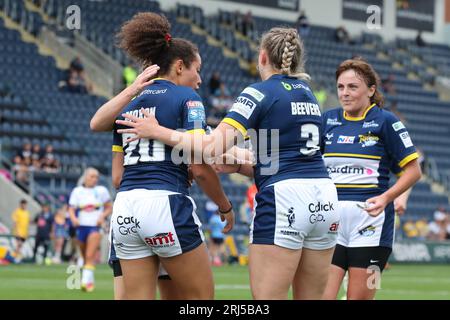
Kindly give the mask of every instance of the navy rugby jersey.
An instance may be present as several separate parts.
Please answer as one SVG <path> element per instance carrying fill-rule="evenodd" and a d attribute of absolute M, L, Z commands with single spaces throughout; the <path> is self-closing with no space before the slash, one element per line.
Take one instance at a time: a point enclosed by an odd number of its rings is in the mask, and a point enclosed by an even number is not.
<path fill-rule="evenodd" d="M 133 136 L 132 134 L 118 134 L 116 130 L 126 127 L 115 125 L 114 132 L 113 151 L 124 152 L 124 173 L 120 184 L 119 191 L 123 191 L 135 189 L 164 190 L 188 194 L 188 176 L 186 163 L 181 152 L 173 152 L 176 156 L 172 159 L 172 147 L 168 146 L 157 140 L 141 139 L 125 144 L 127 138 Z M 129 103 L 122 113 L 130 113 L 139 117 L 144 117 L 139 110 L 143 108 L 155 115 L 160 125 L 172 129 L 184 129 L 190 132 L 196 130 L 204 131 L 206 127 L 204 106 L 200 97 L 191 87 L 178 86 L 171 82 L 163 79 L 155 79 L 154 83 L 146 88 L 141 94 Z"/>
<path fill-rule="evenodd" d="M 310 88 L 305 82 L 289 76 L 276 74 L 265 81 L 251 85 L 243 90 L 223 121 L 237 129 L 245 136 L 249 135 L 256 154 L 257 163 L 254 169 L 255 182 L 259 190 L 268 185 L 282 180 L 300 178 L 329 178 L 320 151 L 320 146 L 322 118 L 318 103 Z M 274 129 L 279 131 L 279 139 L 272 140 L 270 134 Z M 257 136 L 246 130 L 253 129 L 258 132 Z"/>
<path fill-rule="evenodd" d="M 351 117 L 345 114 L 342 108 L 333 109 L 326 112 L 323 118 L 324 124 L 322 148 L 327 169 L 338 190 L 339 200 L 364 201 L 371 197 L 379 195 L 387 190 L 389 186 L 389 172 L 399 173 L 403 167 L 411 161 L 419 157 L 404 124 L 391 112 L 384 110 L 373 104 L 368 108 L 363 116 L 359 118 Z"/>

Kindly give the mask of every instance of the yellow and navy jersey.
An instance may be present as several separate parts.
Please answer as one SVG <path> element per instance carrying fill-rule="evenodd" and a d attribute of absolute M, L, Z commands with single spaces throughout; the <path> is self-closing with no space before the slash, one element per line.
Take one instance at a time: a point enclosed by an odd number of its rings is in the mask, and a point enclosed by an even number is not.
<path fill-rule="evenodd" d="M 402 122 L 391 112 L 384 110 L 373 104 L 366 111 L 362 117 L 357 118 L 349 116 L 340 108 L 330 110 L 325 113 L 323 119 L 323 136 L 322 151 L 327 169 L 338 190 L 339 200 L 358 201 L 364 201 L 371 197 L 379 195 L 387 190 L 389 186 L 389 172 L 399 174 L 404 166 L 413 160 L 419 158 L 408 132 Z"/>
<path fill-rule="evenodd" d="M 157 140 L 141 139 L 128 143 L 124 142 L 133 134 L 118 134 L 116 130 L 125 127 L 116 125 L 114 131 L 113 151 L 124 153 L 124 171 L 119 190 L 124 191 L 135 189 L 164 190 L 188 194 L 188 177 L 186 159 L 181 152 L 174 152 L 172 158 L 172 147 L 168 146 Z M 206 127 L 204 106 L 200 97 L 191 87 L 178 86 L 171 82 L 163 79 L 155 79 L 154 83 L 149 86 L 124 109 L 123 113 L 133 114 L 138 117 L 144 117 L 139 109 L 143 108 L 153 114 L 162 126 L 172 129 L 183 129 L 189 132 L 197 130 L 204 132 Z"/>
<path fill-rule="evenodd" d="M 309 87 L 305 82 L 289 76 L 277 74 L 262 82 L 254 84 L 244 89 L 239 96 L 223 121 L 237 129 L 245 136 L 250 136 L 252 145 L 255 149 L 257 163 L 254 168 L 255 180 L 258 190 L 270 184 L 283 180 L 301 178 L 329 178 L 320 151 L 320 145 L 322 121 L 321 111 L 314 95 Z"/>

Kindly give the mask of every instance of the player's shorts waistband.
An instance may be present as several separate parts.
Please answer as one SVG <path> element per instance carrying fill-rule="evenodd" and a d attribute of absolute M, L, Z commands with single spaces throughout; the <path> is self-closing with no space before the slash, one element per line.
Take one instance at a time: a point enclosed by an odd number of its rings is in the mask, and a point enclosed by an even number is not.
<path fill-rule="evenodd" d="M 158 190 L 138 189 L 134 189 L 132 190 L 125 191 L 121 191 L 117 194 L 116 198 L 126 197 L 130 195 L 131 194 L 136 197 L 141 197 L 139 196 L 152 198 L 167 196 L 177 194 L 181 194 L 176 192 L 165 190 Z"/>
<path fill-rule="evenodd" d="M 331 183 L 331 179 L 327 178 L 307 179 L 301 179 L 295 178 L 297 179 L 288 179 L 276 182 L 267 186 L 267 187 L 277 185 L 282 185 L 287 184 L 291 185 L 293 184 L 312 185 L 323 185 Z"/>

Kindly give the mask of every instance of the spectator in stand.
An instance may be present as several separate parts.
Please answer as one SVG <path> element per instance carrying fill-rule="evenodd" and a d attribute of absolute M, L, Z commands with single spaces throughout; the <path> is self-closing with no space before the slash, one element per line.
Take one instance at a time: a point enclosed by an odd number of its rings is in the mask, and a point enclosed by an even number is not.
<path fill-rule="evenodd" d="M 296 28 L 301 37 L 303 38 L 307 37 L 310 31 L 310 25 L 309 20 L 306 15 L 304 10 L 303 9 L 300 13 L 300 15 L 297 20 L 296 24 Z"/>
<path fill-rule="evenodd" d="M 222 120 L 226 115 L 234 102 L 233 98 L 231 97 L 230 93 L 225 84 L 221 83 L 220 88 L 217 89 L 214 94 L 210 99 L 210 107 L 207 112 L 207 124 L 212 127 L 216 127 Z"/>
<path fill-rule="evenodd" d="M 43 259 L 42 262 L 48 264 L 47 255 L 49 247 L 51 243 L 51 237 L 54 218 L 50 210 L 50 206 L 47 202 L 41 205 L 42 211 L 35 217 L 34 222 L 37 226 L 37 230 L 35 238 L 35 244 L 33 252 L 33 262 L 36 262 L 36 257 L 37 251 L 40 246 L 44 247 Z"/>
<path fill-rule="evenodd" d="M 429 229 L 427 237 L 428 240 L 443 241 L 449 238 L 450 230 L 448 222 L 448 217 L 444 207 L 439 207 L 434 213 L 434 221 L 430 222 L 428 226 Z"/>
<path fill-rule="evenodd" d="M 390 95 L 396 95 L 397 93 L 396 88 L 394 83 L 395 77 L 393 74 L 390 74 L 387 78 L 383 78 L 381 82 L 382 82 L 381 87 L 382 85 L 382 90 L 386 93 Z"/>
<path fill-rule="evenodd" d="M 421 31 L 418 31 L 418 33 L 415 40 L 416 40 L 416 45 L 420 47 L 425 47 L 427 45 L 425 41 L 423 40 L 422 36 Z"/>
<path fill-rule="evenodd" d="M 410 219 L 403 224 L 403 231 L 406 237 L 412 239 L 410 238 L 415 238 L 419 236 L 419 230 L 418 232 L 415 222 Z"/>
<path fill-rule="evenodd" d="M 78 72 L 82 72 L 84 69 L 84 67 L 79 56 L 77 56 L 71 61 L 70 65 L 70 69 L 74 70 Z"/>
<path fill-rule="evenodd" d="M 341 43 L 349 44 L 353 44 L 354 42 L 351 38 L 349 33 L 345 27 L 341 25 L 342 26 L 337 27 L 335 31 L 335 38 L 336 42 Z"/>
<path fill-rule="evenodd" d="M 79 58 L 80 57 L 76 57 L 71 63 L 69 68 L 66 73 L 66 77 L 64 81 L 60 84 L 60 88 L 67 91 L 67 92 L 74 93 L 86 94 L 92 91 L 92 86 L 86 77 L 84 67 Z"/>
<path fill-rule="evenodd" d="M 41 150 L 41 148 L 39 144 L 34 144 L 33 148 L 32 149 L 31 159 L 32 161 L 32 166 L 33 166 L 35 170 L 40 170 L 42 162 L 43 154 Z"/>
<path fill-rule="evenodd" d="M 55 156 L 53 148 L 54 147 L 50 144 L 46 146 L 44 155 L 41 162 L 42 166 L 42 170 L 46 172 L 58 172 L 60 168 L 59 162 L 58 161 Z"/>
<path fill-rule="evenodd" d="M 23 161 L 28 158 L 32 159 L 31 158 L 32 154 L 32 145 L 30 142 L 26 142 L 23 144 L 22 151 L 21 149 L 18 153 L 18 157 L 19 155 L 22 161 Z"/>
<path fill-rule="evenodd" d="M 242 32 L 244 36 L 249 36 L 255 29 L 255 23 L 252 14 L 251 10 L 248 10 L 246 14 L 246 15 L 243 16 L 242 23 Z"/>
<path fill-rule="evenodd" d="M 218 89 L 220 89 L 222 83 L 219 72 L 215 71 L 209 81 L 209 93 L 210 95 L 214 95 Z"/>
<path fill-rule="evenodd" d="M 14 223 L 13 230 L 13 234 L 15 237 L 16 241 L 15 256 L 17 260 L 21 260 L 21 251 L 23 244 L 26 240 L 28 236 L 28 232 L 30 220 L 30 213 L 27 209 L 27 202 L 24 198 L 20 202 L 19 207 L 14 211 L 12 215 L 12 219 Z"/>
<path fill-rule="evenodd" d="M 28 174 L 29 172 L 28 167 L 19 155 L 16 155 L 14 158 L 13 163 L 14 161 L 13 170 L 14 175 L 15 179 L 15 182 L 27 186 L 29 181 L 28 178 Z"/>
<path fill-rule="evenodd" d="M 429 231 L 428 228 L 428 224 L 426 220 L 424 219 L 420 219 L 416 221 L 415 225 L 418 232 L 418 239 L 421 240 L 425 240 Z"/>

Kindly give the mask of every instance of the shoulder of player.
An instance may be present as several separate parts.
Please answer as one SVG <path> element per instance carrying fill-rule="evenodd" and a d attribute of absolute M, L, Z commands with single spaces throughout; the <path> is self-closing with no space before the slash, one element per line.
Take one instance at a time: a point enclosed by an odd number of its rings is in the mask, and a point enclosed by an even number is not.
<path fill-rule="evenodd" d="M 400 119 L 392 112 L 388 110 L 384 109 L 378 108 L 379 110 L 377 116 L 383 123 L 383 125 L 388 126 L 395 126 L 398 128 L 405 128 L 403 124 L 402 124 Z M 400 130 L 398 129 L 395 131 Z"/>
<path fill-rule="evenodd" d="M 258 82 L 247 86 L 245 89 L 243 89 L 239 95 L 240 97 L 244 97 L 251 98 L 254 102 L 258 103 L 265 102 L 268 95 L 269 97 L 270 95 L 270 85 L 267 84 L 267 82 Z"/>
<path fill-rule="evenodd" d="M 334 118 L 340 115 L 340 113 L 342 110 L 342 108 L 340 107 L 334 107 L 336 108 L 329 109 L 324 112 L 323 113 L 323 118 L 325 119 L 333 117 Z"/>

